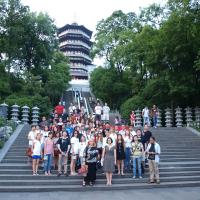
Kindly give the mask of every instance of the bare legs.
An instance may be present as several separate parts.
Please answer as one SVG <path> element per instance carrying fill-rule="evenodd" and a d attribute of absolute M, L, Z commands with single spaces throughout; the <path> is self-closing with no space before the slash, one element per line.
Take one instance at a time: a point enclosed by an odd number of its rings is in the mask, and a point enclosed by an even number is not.
<path fill-rule="evenodd" d="M 76 159 L 74 159 L 73 155 L 71 158 L 70 171 L 71 169 L 71 175 L 75 175 L 76 173 L 75 174 L 75 169 Z"/>
<path fill-rule="evenodd" d="M 62 172 L 61 173 L 62 169 L 62 165 L 64 165 L 64 174 L 68 175 L 67 174 L 67 166 L 68 156 L 65 156 L 61 154 L 59 154 L 58 161 L 58 174 L 60 175 Z"/>
<path fill-rule="evenodd" d="M 33 175 L 38 175 L 37 171 L 38 173 L 38 167 L 40 159 L 32 159 L 32 167 Z"/>
<path fill-rule="evenodd" d="M 109 185 L 107 186 L 112 185 L 112 172 L 108 172 L 106 173 L 107 185 Z"/>
<path fill-rule="evenodd" d="M 121 171 L 121 175 L 124 175 L 124 171 L 123 173 L 124 167 L 124 160 L 117 160 L 118 174 L 119 176 Z"/>

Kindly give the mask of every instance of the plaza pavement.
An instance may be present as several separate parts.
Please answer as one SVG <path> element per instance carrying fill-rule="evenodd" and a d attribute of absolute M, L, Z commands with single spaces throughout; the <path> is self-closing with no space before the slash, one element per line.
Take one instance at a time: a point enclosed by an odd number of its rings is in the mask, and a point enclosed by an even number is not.
<path fill-rule="evenodd" d="M 38 199 L 43 200 L 49 199 L 47 200 L 77 200 L 75 199 L 84 200 L 93 200 L 91 199 L 98 200 L 200 200 L 200 187 L 188 187 L 186 188 L 178 188 L 150 189 L 143 190 L 141 189 L 137 190 L 133 190 L 111 191 L 105 191 L 83 192 L 61 192 L 29 193 L 0 193 L 0 200 L 34 200 Z"/>

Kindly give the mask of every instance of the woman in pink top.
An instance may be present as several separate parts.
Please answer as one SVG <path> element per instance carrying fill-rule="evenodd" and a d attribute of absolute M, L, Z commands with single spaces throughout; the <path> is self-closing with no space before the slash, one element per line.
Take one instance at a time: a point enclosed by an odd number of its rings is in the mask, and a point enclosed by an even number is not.
<path fill-rule="evenodd" d="M 52 162 L 52 159 L 54 155 L 54 144 L 52 139 L 53 135 L 53 133 L 51 132 L 49 132 L 48 137 L 45 141 L 44 144 L 44 156 L 45 168 L 44 166 L 45 170 L 45 175 L 51 175 L 50 171 Z"/>

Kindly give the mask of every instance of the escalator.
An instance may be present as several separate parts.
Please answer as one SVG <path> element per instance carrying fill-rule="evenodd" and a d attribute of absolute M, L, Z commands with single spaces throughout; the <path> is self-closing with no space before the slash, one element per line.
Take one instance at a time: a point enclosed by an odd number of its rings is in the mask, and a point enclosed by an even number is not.
<path fill-rule="evenodd" d="M 68 112 L 68 109 L 70 105 L 70 104 L 74 102 L 74 92 L 72 91 L 65 91 L 63 95 L 63 102 L 65 102 L 65 108 Z"/>

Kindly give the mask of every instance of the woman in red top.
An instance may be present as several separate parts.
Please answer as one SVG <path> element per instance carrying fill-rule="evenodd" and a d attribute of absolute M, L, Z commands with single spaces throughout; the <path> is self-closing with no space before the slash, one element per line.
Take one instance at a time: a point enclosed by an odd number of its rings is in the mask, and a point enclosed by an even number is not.
<path fill-rule="evenodd" d="M 60 102 L 59 105 L 58 104 L 55 108 L 55 114 L 56 112 L 59 116 L 63 116 L 62 115 L 64 111 L 64 107 L 63 104 L 62 106 Z"/>
<path fill-rule="evenodd" d="M 135 114 L 133 110 L 132 113 L 130 115 L 130 119 L 131 125 L 135 127 L 135 117 L 136 119 Z"/>

